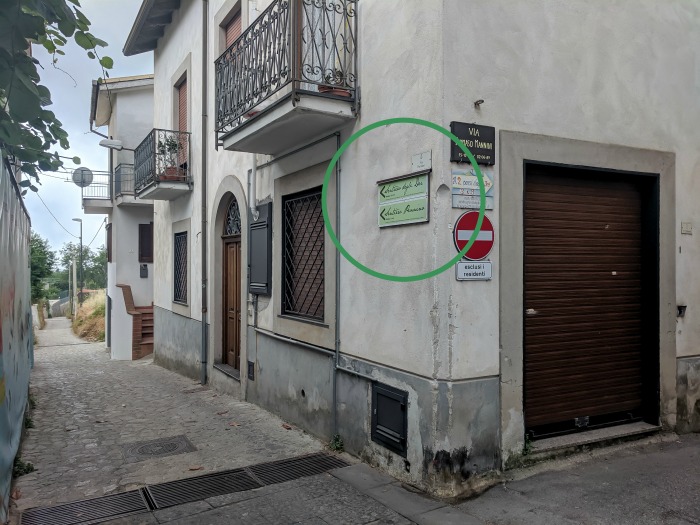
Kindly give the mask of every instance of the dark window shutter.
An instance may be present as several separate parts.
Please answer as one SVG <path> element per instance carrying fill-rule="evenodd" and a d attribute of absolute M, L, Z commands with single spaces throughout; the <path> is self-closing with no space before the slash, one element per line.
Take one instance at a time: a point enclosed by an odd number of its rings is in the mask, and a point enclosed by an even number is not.
<path fill-rule="evenodd" d="M 226 48 L 230 47 L 240 36 L 242 31 L 241 16 L 240 11 L 225 25 L 226 44 Z"/>
<path fill-rule="evenodd" d="M 249 229 L 249 293 L 259 295 L 271 295 L 272 265 L 272 203 L 267 203 L 258 207 L 259 213 L 259 217 L 257 221 L 251 222 Z"/>
<path fill-rule="evenodd" d="M 112 261 L 112 224 L 110 223 L 106 225 L 107 241 L 106 239 L 107 249 L 107 261 L 111 263 Z"/>
<path fill-rule="evenodd" d="M 139 262 L 144 263 L 153 263 L 153 223 L 149 224 L 139 224 Z"/>

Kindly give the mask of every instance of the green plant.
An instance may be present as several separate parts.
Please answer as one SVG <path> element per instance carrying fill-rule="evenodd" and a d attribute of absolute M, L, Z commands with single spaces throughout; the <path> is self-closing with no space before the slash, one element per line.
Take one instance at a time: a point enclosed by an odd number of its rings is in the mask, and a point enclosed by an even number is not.
<path fill-rule="evenodd" d="M 13 468 L 13 478 L 17 478 L 21 476 L 35 471 L 33 464 L 29 462 L 25 462 L 18 456 L 16 456 L 14 461 Z"/>
<path fill-rule="evenodd" d="M 532 452 L 533 447 L 532 442 L 530 435 L 526 433 L 524 442 L 522 455 L 527 456 L 531 454 Z"/>
<path fill-rule="evenodd" d="M 329 448 L 334 451 L 338 452 L 342 452 L 344 449 L 344 443 L 342 439 L 339 434 L 335 434 L 329 443 Z"/>
<path fill-rule="evenodd" d="M 177 165 L 177 154 L 179 145 L 177 140 L 172 135 L 168 135 L 163 140 L 159 140 L 157 148 L 159 154 L 163 159 L 168 167 Z"/>
<path fill-rule="evenodd" d="M 34 424 L 32 419 L 30 415 L 27 413 L 25 413 L 24 424 L 24 428 L 27 429 L 34 428 Z"/>
<path fill-rule="evenodd" d="M 28 397 L 28 399 L 29 405 L 31 410 L 35 409 L 37 405 L 36 400 L 33 394 L 31 392 Z"/>
<path fill-rule="evenodd" d="M 106 307 L 104 303 L 102 304 L 97 305 L 90 315 L 91 318 L 100 317 L 105 317 Z"/>

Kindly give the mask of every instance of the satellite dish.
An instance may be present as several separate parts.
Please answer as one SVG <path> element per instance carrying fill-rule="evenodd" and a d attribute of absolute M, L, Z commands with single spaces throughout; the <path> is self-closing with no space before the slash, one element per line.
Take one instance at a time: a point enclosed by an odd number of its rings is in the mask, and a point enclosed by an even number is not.
<path fill-rule="evenodd" d="M 80 167 L 73 171 L 72 178 L 73 182 L 79 187 L 83 188 L 88 186 L 92 183 L 93 179 L 93 174 L 90 169 L 84 167 Z"/>

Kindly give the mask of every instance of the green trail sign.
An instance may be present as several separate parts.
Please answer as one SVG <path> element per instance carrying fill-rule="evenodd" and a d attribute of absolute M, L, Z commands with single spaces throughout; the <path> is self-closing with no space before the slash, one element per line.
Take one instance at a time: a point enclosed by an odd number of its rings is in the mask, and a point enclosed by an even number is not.
<path fill-rule="evenodd" d="M 429 221 L 429 179 L 430 169 L 416 172 L 389 179 L 378 181 L 378 223 L 379 227 L 395 226 Z"/>
<path fill-rule="evenodd" d="M 379 181 L 379 204 L 381 204 L 397 200 L 402 199 L 420 196 L 426 196 L 428 192 L 428 173 L 421 174 L 401 179 L 391 179 L 387 181 Z"/>
<path fill-rule="evenodd" d="M 429 203 L 427 195 L 418 197 L 379 205 L 379 217 L 378 221 L 379 227 L 384 227 L 423 222 L 428 222 L 429 218 Z"/>

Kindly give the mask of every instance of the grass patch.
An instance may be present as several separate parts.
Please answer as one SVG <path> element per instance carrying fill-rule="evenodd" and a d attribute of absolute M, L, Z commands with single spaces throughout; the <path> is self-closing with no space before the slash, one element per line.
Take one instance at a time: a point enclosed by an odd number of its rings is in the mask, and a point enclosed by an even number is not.
<path fill-rule="evenodd" d="M 32 463 L 23 461 L 19 456 L 16 456 L 14 461 L 13 468 L 13 478 L 17 478 L 24 475 L 35 471 L 35 468 Z"/>
<path fill-rule="evenodd" d="M 92 342 L 104 342 L 105 336 L 106 292 L 103 290 L 89 296 L 79 308 L 73 320 L 72 325 L 74 333 L 82 338 Z"/>
<path fill-rule="evenodd" d="M 46 301 L 43 299 L 39 299 L 37 303 L 37 310 L 38 318 L 39 324 L 38 322 L 39 329 L 44 329 L 46 324 L 45 311 L 46 305 L 45 307 Z"/>
<path fill-rule="evenodd" d="M 334 451 L 339 452 L 343 452 L 344 448 L 344 443 L 342 439 L 339 434 L 335 434 L 329 443 L 329 448 Z"/>

